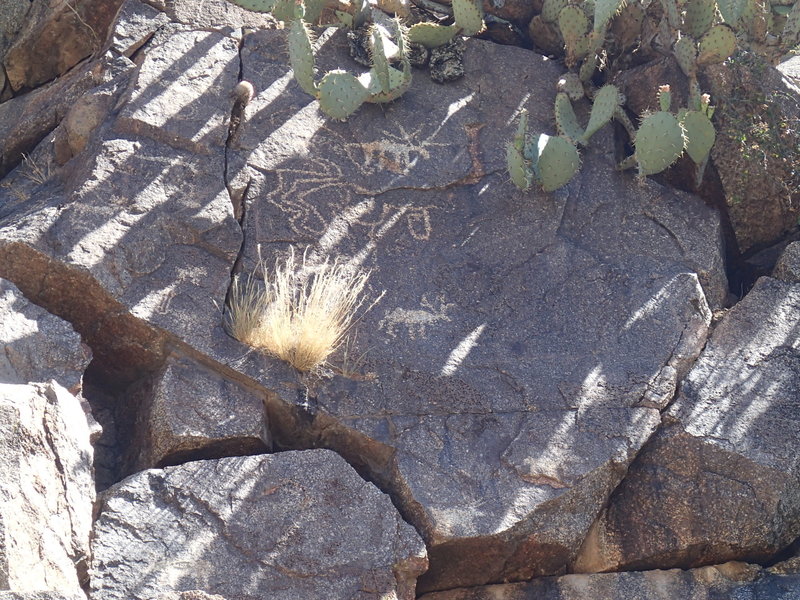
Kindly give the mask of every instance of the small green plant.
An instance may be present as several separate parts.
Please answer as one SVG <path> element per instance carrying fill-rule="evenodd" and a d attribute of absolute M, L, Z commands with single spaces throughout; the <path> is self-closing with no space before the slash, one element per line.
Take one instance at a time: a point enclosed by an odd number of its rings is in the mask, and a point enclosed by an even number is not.
<path fill-rule="evenodd" d="M 224 325 L 230 335 L 249 346 L 286 361 L 298 370 L 305 372 L 317 370 L 343 342 L 348 332 L 357 321 L 357 315 L 364 302 L 362 294 L 370 273 L 352 267 L 337 260 L 327 261 L 313 267 L 307 264 L 305 253 L 299 262 L 292 251 L 286 259 L 276 261 L 274 271 L 270 273 L 264 262 L 260 261 L 261 279 L 251 275 L 234 277 Z"/>

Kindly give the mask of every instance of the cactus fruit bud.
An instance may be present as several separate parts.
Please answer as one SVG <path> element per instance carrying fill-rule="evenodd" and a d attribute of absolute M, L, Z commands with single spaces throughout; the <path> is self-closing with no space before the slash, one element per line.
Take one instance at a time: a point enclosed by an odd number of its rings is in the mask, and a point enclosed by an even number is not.
<path fill-rule="evenodd" d="M 644 176 L 661 172 L 667 168 L 676 161 L 683 151 L 684 143 L 683 132 L 679 123 L 675 116 L 667 112 L 659 111 L 644 118 L 636 134 L 635 141 L 635 154 L 639 167 L 639 173 Z"/>
<path fill-rule="evenodd" d="M 589 138 L 611 120 L 622 101 L 621 95 L 618 89 L 614 85 L 608 84 L 599 89 L 594 97 L 589 121 L 580 143 L 584 145 L 588 143 Z"/>
<path fill-rule="evenodd" d="M 584 131 L 578 121 L 567 93 L 560 92 L 556 95 L 555 104 L 555 118 L 557 129 L 559 134 L 567 138 L 573 143 L 577 143 L 580 139 L 584 137 Z"/>
<path fill-rule="evenodd" d="M 701 65 L 724 62 L 728 58 L 736 51 L 736 39 L 733 30 L 727 25 L 722 24 L 712 27 L 701 39 L 699 45 L 699 53 L 696 64 Z"/>
<path fill-rule="evenodd" d="M 661 111 L 669 111 L 671 104 L 671 94 L 669 85 L 661 85 L 658 89 L 658 98 Z"/>
<path fill-rule="evenodd" d="M 562 137 L 541 134 L 538 141 L 538 147 L 539 155 L 536 167 L 541 185 L 544 191 L 551 192 L 567 184 L 580 168 L 580 158 L 577 148 L 568 140 Z"/>
<path fill-rule="evenodd" d="M 700 164 L 707 158 L 715 140 L 715 129 L 709 118 L 703 112 L 695 111 L 683 111 L 681 115 L 680 122 L 685 132 L 685 148 L 690 157 L 696 164 Z"/>
<path fill-rule="evenodd" d="M 237 103 L 246 106 L 251 101 L 255 94 L 254 86 L 249 81 L 243 80 L 237 83 L 232 92 L 232 95 Z"/>

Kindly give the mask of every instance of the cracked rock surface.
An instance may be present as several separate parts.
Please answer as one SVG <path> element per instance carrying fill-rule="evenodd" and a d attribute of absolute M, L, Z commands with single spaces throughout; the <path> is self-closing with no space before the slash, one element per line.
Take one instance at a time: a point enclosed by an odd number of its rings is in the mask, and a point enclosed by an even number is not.
<path fill-rule="evenodd" d="M 680 567 L 744 559 L 762 563 L 800 537 L 800 428 L 797 423 L 800 412 L 800 285 L 761 277 L 751 292 L 726 315 L 711 337 L 703 353 L 683 383 L 680 395 L 665 415 L 664 425 L 638 457 L 587 539 L 576 564 L 576 570 L 585 571 Z"/>
<path fill-rule="evenodd" d="M 402 521 L 387 496 L 362 478 L 336 454 L 322 449 L 265 456 L 237 457 L 188 463 L 179 466 L 140 472 L 106 491 L 94 532 L 92 597 L 108 600 L 147 600 L 161 593 L 198 590 L 228 598 L 270 598 L 276 600 L 294 600 L 298 598 L 392 598 L 413 600 L 415 579 L 427 566 L 424 544 L 411 526 Z"/>

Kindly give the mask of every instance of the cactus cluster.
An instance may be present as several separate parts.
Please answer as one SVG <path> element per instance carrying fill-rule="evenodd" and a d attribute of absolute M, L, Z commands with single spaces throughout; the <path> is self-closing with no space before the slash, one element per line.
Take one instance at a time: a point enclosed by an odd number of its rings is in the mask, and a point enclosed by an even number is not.
<path fill-rule="evenodd" d="M 320 109 L 334 119 L 344 120 L 353 113 L 364 103 L 385 103 L 400 97 L 410 86 L 412 77 L 408 43 L 415 42 L 431 49 L 448 43 L 457 35 L 475 36 L 484 29 L 482 6 L 473 0 L 453 0 L 454 24 L 445 26 L 432 23 L 418 23 L 407 29 L 396 16 L 391 23 L 392 33 L 379 23 L 373 23 L 368 32 L 370 71 L 357 76 L 340 69 L 329 71 L 317 82 L 315 74 L 314 46 L 312 40 L 311 24 L 317 22 L 325 7 L 325 0 L 228 0 L 251 11 L 272 13 L 277 19 L 288 22 L 288 41 L 290 61 L 296 79 L 302 90 L 318 100 Z M 352 12 L 336 11 L 343 24 L 353 27 L 360 27 L 369 18 L 370 6 L 368 0 L 358 0 L 350 5 Z"/>

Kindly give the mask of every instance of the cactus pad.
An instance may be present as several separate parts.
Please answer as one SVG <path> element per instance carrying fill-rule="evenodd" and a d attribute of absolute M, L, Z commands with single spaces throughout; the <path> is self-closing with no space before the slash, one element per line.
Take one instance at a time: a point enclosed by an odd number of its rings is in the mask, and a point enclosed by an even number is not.
<path fill-rule="evenodd" d="M 555 119 L 558 131 L 560 135 L 567 138 L 573 143 L 577 143 L 584 135 L 584 130 L 580 125 L 574 112 L 573 107 L 567 94 L 562 92 L 556 94 L 555 105 Z"/>
<path fill-rule="evenodd" d="M 689 0 L 685 6 L 684 25 L 683 30 L 696 39 L 699 38 L 707 32 L 713 24 L 716 16 L 716 4 L 715 0 Z"/>
<path fill-rule="evenodd" d="M 475 0 L 452 0 L 452 7 L 456 27 L 460 29 L 462 34 L 466 36 L 474 36 L 482 32 L 484 28 L 482 4 L 476 3 Z"/>
<path fill-rule="evenodd" d="M 621 0 L 596 0 L 595 2 L 593 30 L 598 32 L 602 30 L 607 26 L 611 19 L 617 12 L 620 8 Z"/>
<path fill-rule="evenodd" d="M 684 36 L 675 42 L 673 49 L 673 54 L 680 67 L 684 74 L 690 77 L 696 71 L 697 51 L 695 40 L 688 36 Z"/>
<path fill-rule="evenodd" d="M 589 22 L 587 17 L 583 10 L 577 6 L 573 5 L 569 5 L 561 10 L 559 14 L 558 21 L 559 28 L 564 39 L 568 46 L 571 44 L 576 44 L 578 39 L 583 37 L 586 33 L 589 27 Z"/>
<path fill-rule="evenodd" d="M 722 24 L 712 27 L 701 39 L 699 45 L 699 52 L 697 64 L 700 65 L 723 62 L 735 52 L 736 48 L 736 39 L 733 30 L 727 25 Z"/>
<path fill-rule="evenodd" d="M 318 96 L 320 107 L 326 114 L 335 119 L 344 120 L 365 102 L 369 94 L 368 92 L 355 76 L 345 71 L 335 70 L 327 73 L 320 82 Z"/>
<path fill-rule="evenodd" d="M 507 165 L 508 171 L 513 183 L 519 188 L 523 190 L 529 189 L 531 185 L 533 176 L 533 170 L 531 166 L 531 162 L 524 155 L 525 143 L 525 139 L 527 135 L 528 115 L 526 110 L 521 111 L 517 130 L 513 139 L 507 146 Z"/>
<path fill-rule="evenodd" d="M 538 143 L 539 155 L 536 170 L 543 190 L 547 192 L 553 191 L 567 184 L 573 177 L 580 167 L 580 158 L 577 148 L 564 137 L 552 137 L 542 133 L 539 138 Z"/>
<path fill-rule="evenodd" d="M 649 175 L 661 172 L 670 166 L 681 155 L 684 145 L 683 132 L 676 117 L 670 113 L 659 111 L 648 116 L 643 120 L 636 134 L 635 141 L 635 154 L 641 175 Z"/>
<path fill-rule="evenodd" d="M 542 6 L 541 17 L 544 22 L 554 24 L 558 22 L 559 14 L 562 9 L 567 6 L 569 0 L 544 0 Z"/>
<path fill-rule="evenodd" d="M 433 48 L 444 45 L 451 40 L 458 30 L 455 25 L 444 26 L 433 23 L 424 22 L 413 25 L 408 32 L 409 42 L 421 44 L 428 48 Z"/>
<path fill-rule="evenodd" d="M 288 37 L 290 61 L 295 77 L 303 91 L 316 97 L 317 87 L 314 81 L 314 59 L 311 38 L 311 33 L 306 23 L 301 19 L 291 21 Z"/>
<path fill-rule="evenodd" d="M 584 97 L 585 93 L 583 85 L 578 75 L 569 71 L 561 77 L 557 83 L 557 91 L 566 93 L 572 101 L 577 101 Z"/>
<path fill-rule="evenodd" d="M 272 12 L 275 5 L 275 0 L 229 0 L 247 10 L 264 13 Z"/>
<path fill-rule="evenodd" d="M 747 0 L 717 0 L 717 5 L 725 23 L 735 27 L 747 5 Z"/>
<path fill-rule="evenodd" d="M 584 134 L 581 140 L 582 144 L 588 143 L 588 139 L 601 128 L 611 120 L 622 101 L 619 90 L 613 85 L 607 84 L 598 90 L 594 97 L 589 121 Z"/>
<path fill-rule="evenodd" d="M 709 118 L 703 112 L 695 111 L 682 111 L 680 122 L 685 132 L 686 144 L 685 143 L 686 150 L 692 160 L 697 164 L 701 164 L 707 157 L 715 140 L 715 129 Z"/>

